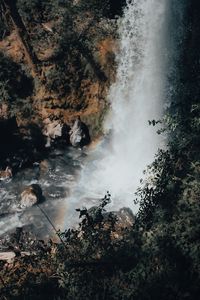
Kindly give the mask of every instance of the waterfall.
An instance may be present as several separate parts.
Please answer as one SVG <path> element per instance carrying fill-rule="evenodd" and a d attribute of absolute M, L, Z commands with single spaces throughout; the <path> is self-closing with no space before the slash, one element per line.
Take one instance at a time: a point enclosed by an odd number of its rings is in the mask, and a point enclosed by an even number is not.
<path fill-rule="evenodd" d="M 139 181 L 146 166 L 152 162 L 155 154 L 161 145 L 161 141 L 160 137 L 156 132 L 157 128 L 148 125 L 148 120 L 157 120 L 161 118 L 165 94 L 167 61 L 166 34 L 167 0 L 141 0 L 139 1 L 129 1 L 119 28 L 120 44 L 120 50 L 117 57 L 118 67 L 117 79 L 115 84 L 111 88 L 109 98 L 112 105 L 111 115 L 107 124 L 113 131 L 111 152 L 106 159 L 104 173 L 108 181 L 108 188 L 113 196 L 121 198 L 128 206 L 133 198 L 133 194 L 139 185 Z"/>
<path fill-rule="evenodd" d="M 137 188 L 140 184 L 140 180 L 143 176 L 143 171 L 153 160 L 156 152 L 161 145 L 161 139 L 156 132 L 158 128 L 149 125 L 148 120 L 157 120 L 161 118 L 164 103 L 167 75 L 168 51 L 166 43 L 168 11 L 168 6 L 169 0 L 138 0 L 136 1 L 128 1 L 124 11 L 124 15 L 119 21 L 119 50 L 116 57 L 118 68 L 116 78 L 116 82 L 112 85 L 108 97 L 111 104 L 111 110 L 105 124 L 105 131 L 111 133 L 100 144 L 94 151 L 89 153 L 89 162 L 84 168 L 79 181 L 77 187 L 73 193 L 73 198 L 80 199 L 79 205 L 84 205 L 103 196 L 108 191 L 111 193 L 113 202 L 110 208 L 117 209 L 123 206 L 128 206 L 132 208 L 135 213 L 139 208 L 133 204 L 134 194 Z"/>

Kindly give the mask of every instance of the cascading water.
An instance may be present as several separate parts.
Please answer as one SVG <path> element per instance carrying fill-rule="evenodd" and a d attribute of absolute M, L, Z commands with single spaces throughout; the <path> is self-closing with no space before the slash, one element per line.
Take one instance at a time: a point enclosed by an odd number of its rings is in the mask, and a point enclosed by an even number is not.
<path fill-rule="evenodd" d="M 147 164 L 151 163 L 155 154 L 160 146 L 161 140 L 157 134 L 155 128 L 149 126 L 148 121 L 153 119 L 157 120 L 161 118 L 165 92 L 167 55 L 165 31 L 167 12 L 167 0 L 142 0 L 129 2 L 119 31 L 120 37 L 120 51 L 118 55 L 118 65 L 119 65 L 116 83 L 112 86 L 109 97 L 112 104 L 112 110 L 110 120 L 112 130 L 113 130 L 111 155 L 106 158 L 104 174 L 108 183 L 108 187 L 114 197 L 123 198 L 122 201 L 127 198 L 127 204 L 130 205 L 130 200 L 133 200 L 133 194 L 139 184 L 139 181 L 142 176 L 142 171 L 146 168 Z"/>
<path fill-rule="evenodd" d="M 110 136 L 102 142 L 93 152 L 89 154 L 89 162 L 84 168 L 76 188 L 72 194 L 72 203 L 78 199 L 81 199 L 78 205 L 91 204 L 92 199 L 100 199 L 108 190 L 111 194 L 113 200 L 112 209 L 117 209 L 123 206 L 130 206 L 135 213 L 139 208 L 133 204 L 134 194 L 138 186 L 143 174 L 143 170 L 153 161 L 154 156 L 161 144 L 161 140 L 156 131 L 158 129 L 148 125 L 148 120 L 157 120 L 161 118 L 165 94 L 167 71 L 168 51 L 166 45 L 166 25 L 168 17 L 168 0 L 141 0 L 139 1 L 128 1 L 127 6 L 124 12 L 124 16 L 119 22 L 119 51 L 117 55 L 118 70 L 117 72 L 116 81 L 111 88 L 109 95 L 109 99 L 111 103 L 111 111 L 107 119 L 105 129 L 110 132 Z"/>

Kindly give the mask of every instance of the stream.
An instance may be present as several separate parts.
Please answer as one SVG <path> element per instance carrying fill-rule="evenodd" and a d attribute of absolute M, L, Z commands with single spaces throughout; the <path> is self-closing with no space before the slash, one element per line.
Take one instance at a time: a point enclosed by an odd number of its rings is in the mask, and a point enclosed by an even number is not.
<path fill-rule="evenodd" d="M 72 189 L 76 182 L 84 161 L 88 155 L 83 150 L 71 148 L 66 149 L 68 150 L 54 150 L 50 153 L 49 157 L 40 163 L 34 163 L 33 167 L 21 170 L 10 180 L 0 182 L 0 235 L 1 235 L 18 227 L 25 226 L 29 230 L 33 231 L 38 237 L 43 238 L 49 237 L 54 233 L 51 225 L 36 205 L 25 210 L 19 210 L 18 206 L 21 192 L 28 186 L 32 184 L 39 184 L 42 189 L 45 200 L 44 202 L 40 204 L 41 207 L 49 217 L 55 225 L 57 229 L 63 229 L 63 225 L 64 215 L 67 214 L 67 199 L 70 194 L 70 190 Z"/>

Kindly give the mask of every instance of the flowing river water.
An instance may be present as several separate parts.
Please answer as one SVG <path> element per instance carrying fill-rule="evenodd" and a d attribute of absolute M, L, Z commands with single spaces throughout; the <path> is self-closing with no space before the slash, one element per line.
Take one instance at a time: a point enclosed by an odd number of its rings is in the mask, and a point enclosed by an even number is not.
<path fill-rule="evenodd" d="M 38 183 L 42 188 L 46 200 L 41 205 L 57 227 L 63 229 L 74 224 L 77 219 L 75 209 L 84 206 L 96 205 L 108 190 L 112 194 L 112 201 L 108 209 L 116 210 L 125 206 L 131 207 L 135 214 L 138 210 L 138 206 L 133 203 L 135 192 L 143 175 L 143 171 L 152 161 L 159 147 L 163 146 L 163 141 L 156 132 L 157 128 L 148 125 L 148 120 L 157 120 L 162 117 L 163 107 L 167 102 L 166 89 L 170 87 L 168 81 L 170 55 L 173 56 L 172 45 L 169 37 L 171 14 L 171 0 L 142 0 L 138 1 L 127 1 L 127 5 L 124 11 L 124 15 L 119 21 L 119 50 L 116 56 L 118 67 L 116 81 L 111 87 L 108 98 L 111 104 L 111 109 L 105 124 L 105 136 L 94 149 L 88 149 L 82 150 L 70 148 L 66 150 L 54 150 L 45 162 L 44 169 L 36 163 L 33 168 L 21 171 L 9 182 L 0 182 L 0 234 L 19 226 L 27 225 L 40 236 L 44 237 L 49 235 L 52 230 L 51 226 L 46 220 L 37 206 L 18 212 L 17 205 L 20 193 L 24 187 L 33 183 Z"/>

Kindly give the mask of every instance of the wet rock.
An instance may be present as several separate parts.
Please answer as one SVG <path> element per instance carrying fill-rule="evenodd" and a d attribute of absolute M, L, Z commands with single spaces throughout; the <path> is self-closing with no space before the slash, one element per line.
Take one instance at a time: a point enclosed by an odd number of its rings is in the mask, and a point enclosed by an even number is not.
<path fill-rule="evenodd" d="M 110 221 L 110 217 L 112 217 L 114 221 L 115 220 L 114 224 L 115 230 L 119 233 L 122 229 L 127 228 L 131 228 L 133 225 L 135 221 L 135 217 L 131 209 L 126 207 L 122 208 L 118 211 L 115 211 L 102 213 L 101 208 L 100 210 L 98 206 L 93 206 L 87 210 L 88 214 L 93 221 L 94 222 L 104 221 L 105 227 Z"/>
<path fill-rule="evenodd" d="M 131 227 L 134 223 L 135 219 L 134 215 L 131 209 L 126 207 L 121 209 L 117 212 L 116 211 L 117 221 L 117 226 L 121 227 L 122 228 L 127 228 Z"/>
<path fill-rule="evenodd" d="M 47 173 L 49 169 L 49 163 L 47 159 L 45 159 L 41 161 L 39 165 L 40 175 L 43 175 Z"/>
<path fill-rule="evenodd" d="M 7 179 L 12 178 L 12 168 L 8 167 L 4 170 L 1 170 L 0 173 L 0 180 L 2 181 Z"/>
<path fill-rule="evenodd" d="M 44 121 L 45 127 L 44 125 L 43 133 L 46 137 L 46 143 L 45 147 L 50 147 L 53 141 L 57 138 L 62 136 L 62 128 L 63 126 L 59 120 L 50 120 L 50 118 L 48 118 Z"/>
<path fill-rule="evenodd" d="M 76 119 L 69 133 L 70 137 L 70 143 L 71 143 L 73 147 L 82 147 L 90 143 L 90 139 L 89 130 L 85 123 L 81 122 L 80 117 Z"/>
<path fill-rule="evenodd" d="M 24 191 L 21 193 L 20 198 L 20 208 L 26 208 L 31 207 L 36 204 L 41 203 L 43 200 L 44 199 L 42 194 L 42 190 L 40 186 L 36 184 L 32 184 L 31 186 L 26 187 Z"/>
<path fill-rule="evenodd" d="M 0 120 L 7 120 L 9 118 L 10 114 L 9 109 L 9 105 L 6 103 L 2 103 L 4 102 L 0 103 Z"/>
<path fill-rule="evenodd" d="M 44 250 L 45 245 L 43 241 L 42 240 L 38 240 L 32 230 L 32 227 L 28 225 L 29 226 L 18 227 L 0 237 L 0 253 L 8 253 L 10 250 L 16 254 L 12 256 L 16 256 L 19 254 L 24 257 L 23 252 L 27 251 L 31 251 L 31 253 L 35 253 L 33 252 L 36 251 Z"/>

